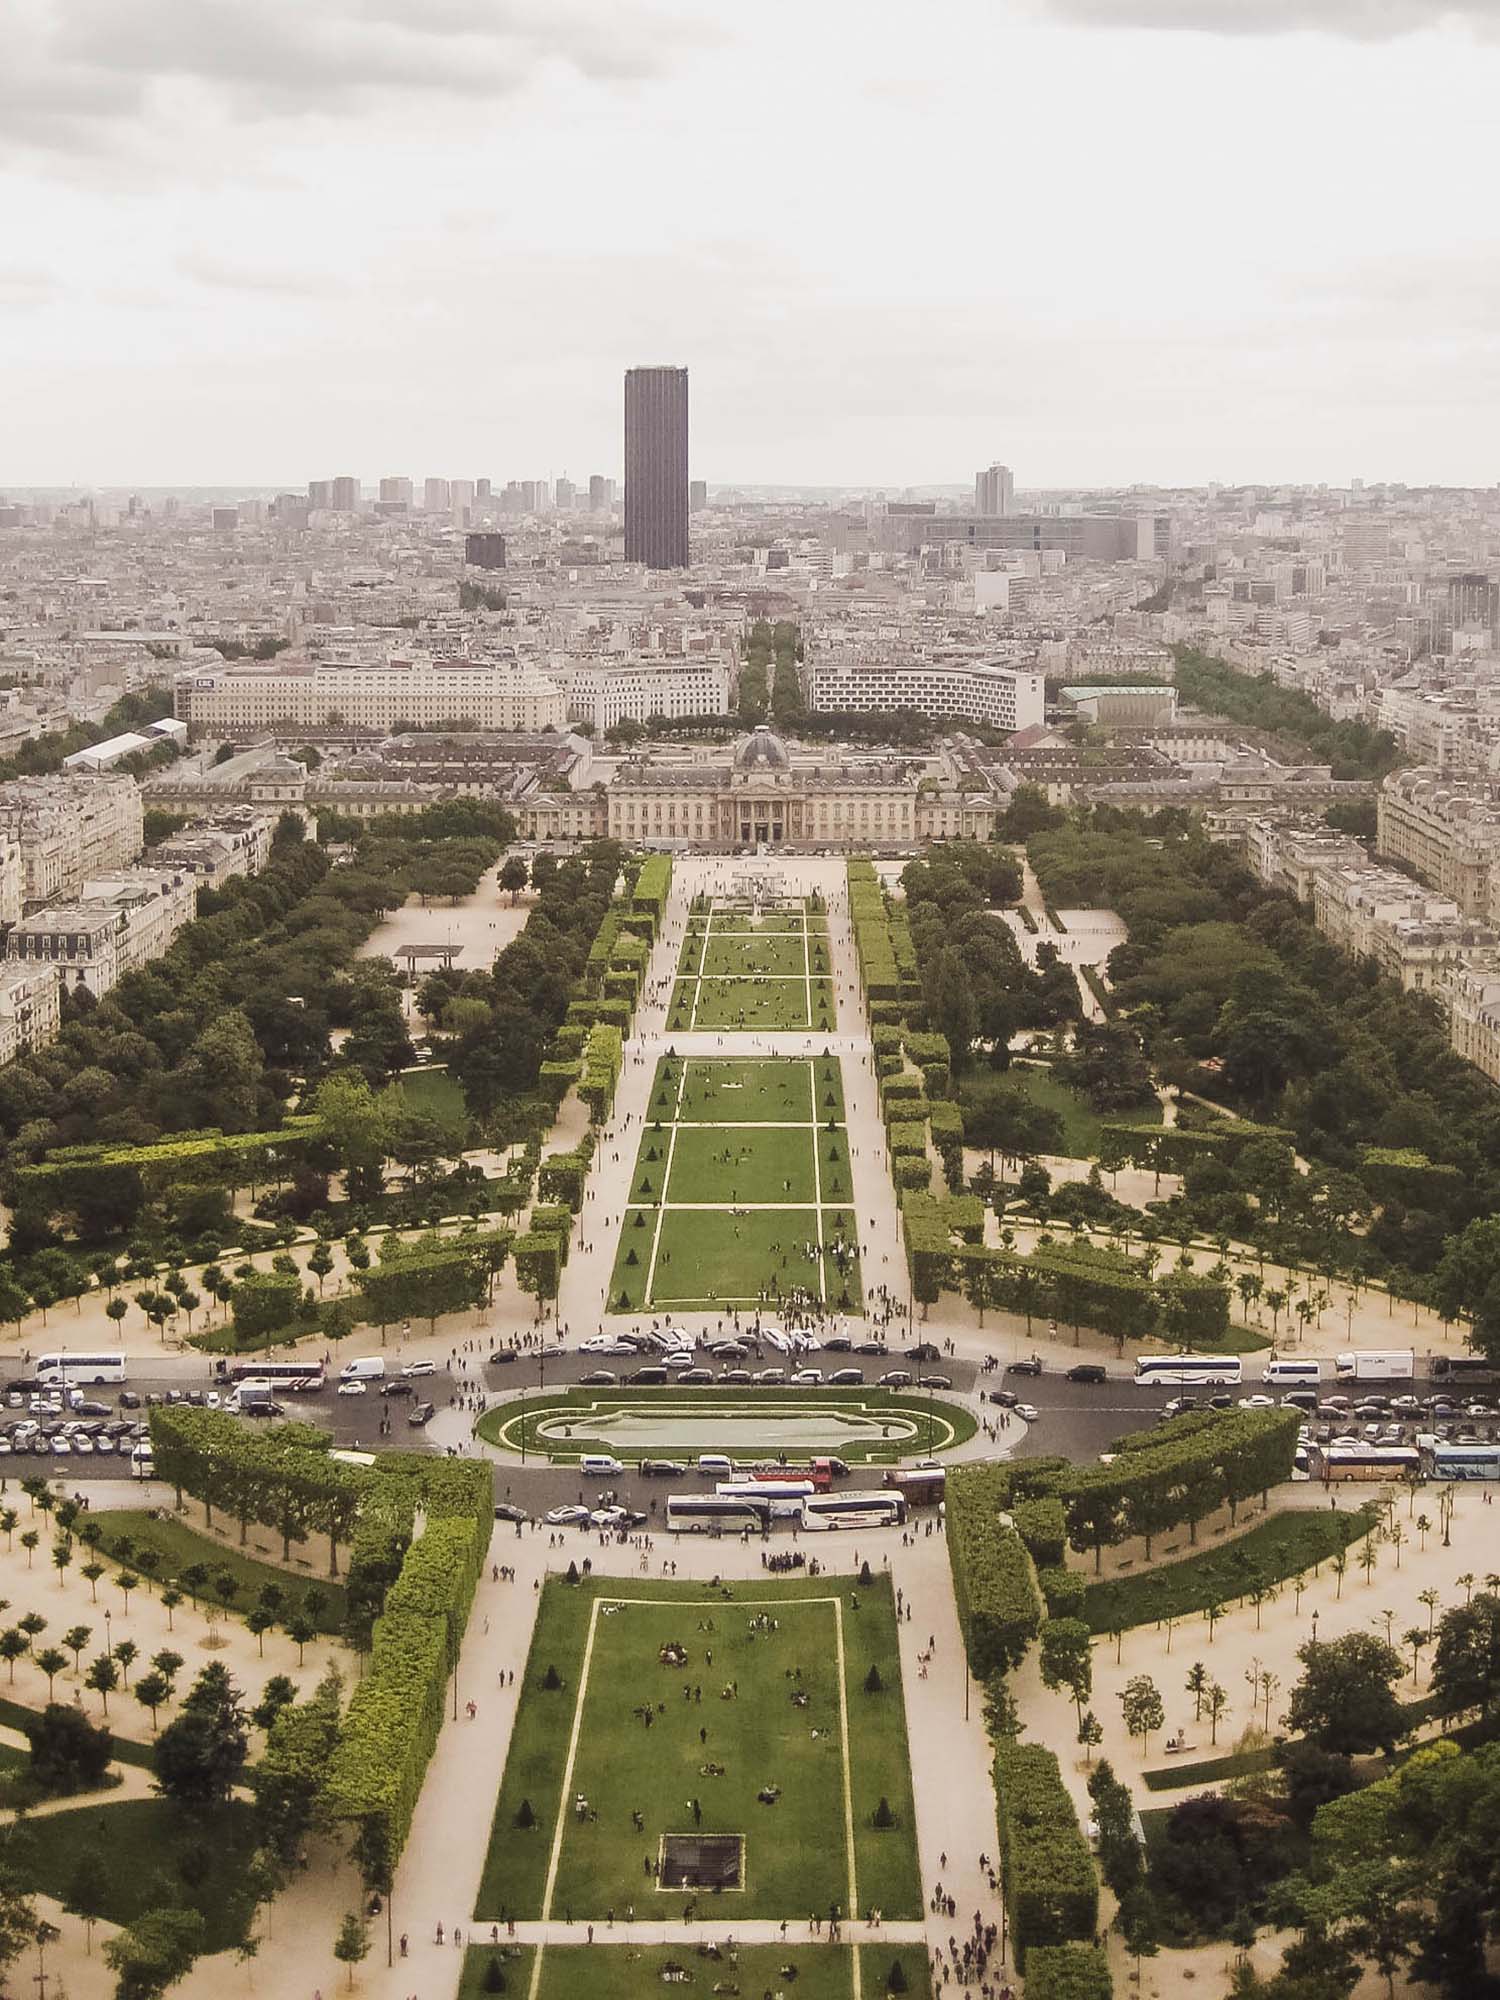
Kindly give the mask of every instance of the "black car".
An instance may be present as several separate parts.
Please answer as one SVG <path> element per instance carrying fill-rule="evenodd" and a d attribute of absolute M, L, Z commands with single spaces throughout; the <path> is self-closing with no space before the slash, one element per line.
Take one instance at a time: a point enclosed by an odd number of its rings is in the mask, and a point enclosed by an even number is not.
<path fill-rule="evenodd" d="M 853 1352 L 865 1356 L 886 1357 L 889 1351 L 885 1343 L 873 1340 L 869 1340 L 859 1343 L 853 1348 Z M 937 1350 L 933 1349 L 931 1358 L 936 1358 Z"/>
<path fill-rule="evenodd" d="M 525 1523 L 531 1518 L 525 1509 L 508 1502 L 495 1504 L 494 1519 L 512 1523 Z"/>
<path fill-rule="evenodd" d="M 425 1426 L 430 1421 L 435 1413 L 435 1405 L 430 1402 L 419 1402 L 415 1403 L 408 1415 L 408 1424 L 415 1427 Z"/>
<path fill-rule="evenodd" d="M 834 1352 L 851 1352 L 853 1344 L 851 1338 L 846 1335 L 835 1335 L 822 1342 L 823 1351 Z"/>
<path fill-rule="evenodd" d="M 928 1341 L 921 1341 L 905 1350 L 905 1357 L 923 1362 L 935 1361 L 941 1358 L 941 1350 L 934 1344 Z"/>
<path fill-rule="evenodd" d="M 1014 1375 L 1038 1377 L 1043 1371 L 1040 1357 L 1033 1356 L 1015 1361 L 1007 1365 L 1005 1371 L 1006 1375 Z"/>
<path fill-rule="evenodd" d="M 74 1405 L 74 1415 L 89 1418 L 107 1417 L 111 1415 L 111 1407 L 107 1404 L 93 1399 L 84 1399 Z"/>
<path fill-rule="evenodd" d="M 641 1459 L 638 1470 L 643 1477 L 684 1477 L 687 1469 L 683 1463 L 668 1459 Z"/>
<path fill-rule="evenodd" d="M 517 1360 L 517 1353 L 514 1349 L 506 1348 L 494 1350 L 489 1356 L 489 1365 L 505 1365 L 513 1363 Z"/>
<path fill-rule="evenodd" d="M 127 1410 L 139 1409 L 142 1405 L 141 1396 L 136 1392 L 124 1389 L 119 1396 L 119 1408 Z"/>
<path fill-rule="evenodd" d="M 1081 1364 L 1070 1367 L 1066 1372 L 1065 1379 L 1071 1382 L 1090 1384 L 1101 1384 L 1107 1381 L 1107 1371 L 1102 1364 Z"/>
<path fill-rule="evenodd" d="M 989 1392 L 988 1400 L 993 1404 L 1006 1409 L 1016 1409 L 1020 1399 L 1015 1393 L 1004 1389 Z"/>
<path fill-rule="evenodd" d="M 665 1367 L 650 1365 L 635 1370 L 625 1377 L 626 1382 L 631 1385 L 664 1385 L 668 1379 L 668 1372 Z"/>
<path fill-rule="evenodd" d="M 412 1382 L 399 1377 L 386 1379 L 382 1384 L 380 1392 L 383 1396 L 409 1396 L 414 1393 Z"/>
<path fill-rule="evenodd" d="M 939 1374 L 919 1376 L 917 1386 L 921 1388 L 947 1390 L 952 1388 L 951 1377 Z"/>

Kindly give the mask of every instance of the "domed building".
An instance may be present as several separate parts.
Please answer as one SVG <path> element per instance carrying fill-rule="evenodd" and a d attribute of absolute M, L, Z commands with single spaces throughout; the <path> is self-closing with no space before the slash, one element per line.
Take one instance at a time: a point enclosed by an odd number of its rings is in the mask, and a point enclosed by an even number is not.
<path fill-rule="evenodd" d="M 785 745 L 768 726 L 760 723 L 740 745 L 735 753 L 734 766 L 736 773 L 779 771 L 789 773 L 791 769 L 791 757 Z"/>

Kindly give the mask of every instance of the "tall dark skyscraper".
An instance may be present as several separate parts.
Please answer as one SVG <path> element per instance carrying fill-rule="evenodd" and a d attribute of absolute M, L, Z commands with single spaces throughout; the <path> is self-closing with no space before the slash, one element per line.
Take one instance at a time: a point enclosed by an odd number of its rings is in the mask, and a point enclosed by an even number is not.
<path fill-rule="evenodd" d="M 625 560 L 660 569 L 686 567 L 689 561 L 688 376 L 685 367 L 641 367 L 628 370 L 625 379 Z"/>

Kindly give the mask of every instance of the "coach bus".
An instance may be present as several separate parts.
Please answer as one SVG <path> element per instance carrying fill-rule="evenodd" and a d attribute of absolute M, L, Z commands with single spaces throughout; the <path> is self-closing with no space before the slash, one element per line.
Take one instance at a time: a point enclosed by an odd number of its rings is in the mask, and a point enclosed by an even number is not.
<path fill-rule="evenodd" d="M 326 1387 L 326 1371 L 322 1361 L 257 1361 L 242 1357 L 231 1362 L 227 1370 L 228 1378 L 237 1383 L 249 1380 L 262 1382 L 289 1393 L 315 1393 Z"/>
<path fill-rule="evenodd" d="M 906 1502 L 901 1495 L 883 1491 L 861 1490 L 837 1495 L 813 1496 L 804 1501 L 801 1510 L 801 1525 L 804 1530 L 817 1531 L 872 1529 L 903 1524 L 907 1517 Z"/>
<path fill-rule="evenodd" d="M 125 1355 L 119 1352 L 60 1352 L 41 1354 L 35 1364 L 35 1377 L 43 1389 L 85 1384 L 125 1383 L 126 1377 Z"/>
<path fill-rule="evenodd" d="M 1500 1480 L 1500 1445 L 1462 1445 L 1439 1442 L 1423 1450 L 1423 1467 L 1430 1478 L 1446 1481 Z"/>
<path fill-rule="evenodd" d="M 1198 1385 L 1227 1386 L 1239 1385 L 1242 1379 L 1242 1362 L 1238 1355 L 1197 1355 L 1189 1353 L 1137 1357 L 1134 1378 L 1137 1385 L 1178 1387 Z"/>
<path fill-rule="evenodd" d="M 1445 1383 L 1460 1387 L 1466 1384 L 1478 1386 L 1490 1386 L 1500 1381 L 1500 1371 L 1488 1357 L 1477 1355 L 1459 1355 L 1431 1354 L 1428 1358 L 1428 1376 L 1436 1383 Z"/>
<path fill-rule="evenodd" d="M 772 1510 L 771 1499 L 765 1494 L 739 1497 L 715 1493 L 668 1496 L 665 1511 L 665 1524 L 669 1532 L 718 1535 L 768 1532 Z"/>
<path fill-rule="evenodd" d="M 1416 1447 L 1357 1444 L 1343 1447 L 1331 1447 L 1319 1453 L 1315 1474 L 1325 1482 L 1395 1480 L 1421 1471 L 1421 1457 Z"/>
<path fill-rule="evenodd" d="M 744 1499 L 756 1504 L 768 1503 L 771 1518 L 794 1518 L 800 1514 L 803 1502 L 815 1496 L 817 1489 L 811 1480 L 774 1480 L 764 1478 L 752 1481 L 730 1481 L 716 1483 L 715 1496 L 732 1499 Z"/>

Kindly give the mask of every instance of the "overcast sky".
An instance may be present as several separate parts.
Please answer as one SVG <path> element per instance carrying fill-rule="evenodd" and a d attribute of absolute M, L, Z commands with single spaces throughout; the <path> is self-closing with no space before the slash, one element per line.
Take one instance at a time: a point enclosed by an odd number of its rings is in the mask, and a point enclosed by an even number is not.
<path fill-rule="evenodd" d="M 341 473 L 516 477 L 619 471 L 622 369 L 633 362 L 680 361 L 692 369 L 693 474 L 717 481 L 889 484 L 963 479 L 1001 457 L 1024 486 L 1256 479 L 1489 483 L 1500 477 L 1500 236 L 1494 130 L 1500 87 L 1500 0 L 809 0 L 151 0 L 0 0 L 0 483 L 289 483 Z"/>

